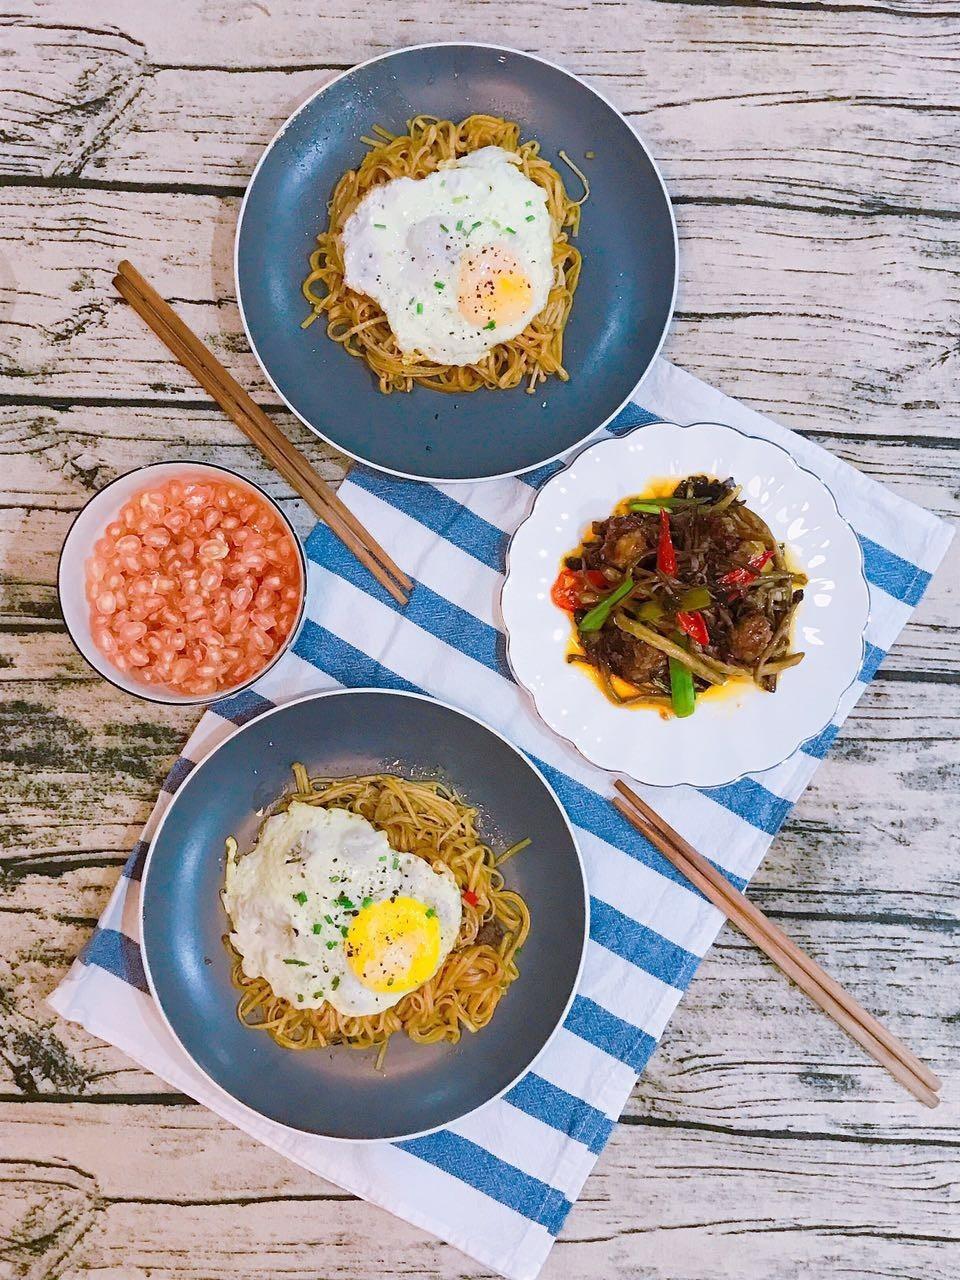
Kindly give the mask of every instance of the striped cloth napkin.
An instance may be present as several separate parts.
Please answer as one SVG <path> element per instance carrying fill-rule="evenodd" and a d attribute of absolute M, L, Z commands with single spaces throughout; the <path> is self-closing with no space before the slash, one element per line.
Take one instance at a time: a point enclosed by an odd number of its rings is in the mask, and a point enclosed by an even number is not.
<path fill-rule="evenodd" d="M 508 537 L 532 506 L 537 487 L 557 464 L 534 475 L 474 485 L 435 486 L 405 481 L 356 467 L 340 492 L 356 514 L 417 580 L 410 604 L 403 612 L 322 524 L 307 541 L 310 564 L 308 618 L 294 650 L 252 691 L 222 701 L 206 713 L 163 787 L 155 810 L 89 943 L 50 1000 L 56 1011 L 121 1049 L 144 1067 L 299 1164 L 450 1242 L 511 1280 L 536 1276 L 673 1011 L 720 927 L 721 917 L 609 806 L 610 779 L 546 729 L 508 673 L 498 603 Z M 295 694 L 341 685 L 428 691 L 492 723 L 536 759 L 567 808 L 583 851 L 591 896 L 590 942 L 581 984 L 564 1026 L 522 1081 L 501 1098 L 444 1131 L 401 1143 L 341 1144 L 304 1135 L 262 1119 L 238 1104 L 201 1076 L 167 1032 L 147 991 L 138 943 L 139 881 L 150 835 L 171 797 L 198 761 L 237 725 Z M 872 605 L 863 670 L 828 728 L 788 760 L 766 772 L 719 788 L 640 789 L 672 824 L 743 887 L 921 597 L 952 536 L 943 522 L 879 486 L 826 452 L 660 360 L 641 387 L 642 405 L 631 403 L 607 430 L 618 434 L 657 419 L 722 422 L 781 444 L 827 483 L 862 542 Z"/>

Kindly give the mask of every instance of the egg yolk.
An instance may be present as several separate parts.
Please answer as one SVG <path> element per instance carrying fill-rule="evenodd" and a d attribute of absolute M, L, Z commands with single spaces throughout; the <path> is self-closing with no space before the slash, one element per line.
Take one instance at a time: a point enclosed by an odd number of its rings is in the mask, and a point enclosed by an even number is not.
<path fill-rule="evenodd" d="M 439 922 L 435 912 L 424 903 L 409 897 L 373 902 L 359 912 L 348 932 L 346 951 L 348 963 L 359 981 L 370 990 L 378 992 L 413 989 L 428 980 L 436 969 L 440 958 L 441 938 Z"/>
<path fill-rule="evenodd" d="M 520 263 L 509 251 L 498 245 L 487 245 L 474 251 L 468 250 L 461 255 L 459 277 L 458 310 L 465 319 L 483 329 L 491 329 L 516 322 L 529 307 L 533 296 L 533 287 Z"/>

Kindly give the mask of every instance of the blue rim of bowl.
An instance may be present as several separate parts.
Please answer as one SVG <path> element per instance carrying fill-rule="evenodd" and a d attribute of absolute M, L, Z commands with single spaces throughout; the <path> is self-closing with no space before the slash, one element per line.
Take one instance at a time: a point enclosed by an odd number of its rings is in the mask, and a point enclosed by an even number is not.
<path fill-rule="evenodd" d="M 570 818 L 555 791 L 537 765 L 514 743 L 489 723 L 453 704 L 424 694 L 371 686 L 360 688 L 317 691 L 280 703 L 236 728 L 216 744 L 191 771 L 191 781 L 197 777 L 205 764 L 226 744 L 241 734 L 249 727 L 295 705 L 330 698 L 382 694 L 435 704 L 473 721 L 499 739 L 532 770 L 554 803 L 568 831 L 578 864 L 583 895 L 584 921 L 577 972 L 568 997 L 553 1029 L 542 1044 L 512 1080 L 477 1106 L 428 1129 L 388 1137 L 350 1138 L 316 1134 L 311 1130 L 300 1130 L 291 1125 L 283 1127 L 321 1137 L 328 1142 L 359 1144 L 407 1141 L 445 1129 L 502 1097 L 530 1071 L 555 1039 L 569 1013 L 581 983 L 585 964 L 590 930 L 590 898 L 583 855 Z M 261 1113 L 237 1099 L 198 1064 L 184 1044 L 169 1020 L 153 983 L 145 941 L 144 912 L 149 874 L 154 852 L 167 819 L 174 808 L 181 792 L 176 792 L 162 814 L 149 846 L 142 873 L 137 914 L 142 962 L 150 994 L 163 1022 L 194 1068 L 221 1094 L 246 1113 L 262 1118 Z"/>
<path fill-rule="evenodd" d="M 234 281 L 237 304 L 244 332 L 251 350 L 271 387 L 294 416 L 330 446 L 354 460 L 383 473 L 436 485 L 467 484 L 519 476 L 563 458 L 582 445 L 583 441 L 516 470 L 480 476 L 451 478 L 427 477 L 389 467 L 353 452 L 324 433 L 300 413 L 278 387 L 261 357 L 248 325 L 240 286 L 239 263 L 239 242 L 250 193 L 261 168 L 272 150 L 297 116 L 330 87 L 360 69 L 402 54 L 435 48 L 479 48 L 514 55 L 541 63 L 577 82 L 601 101 L 626 125 L 647 157 L 657 178 L 668 212 L 672 234 L 674 265 L 670 303 L 659 340 L 649 361 L 629 394 L 603 421 L 592 426 L 584 440 L 588 440 L 616 417 L 633 398 L 659 357 L 673 320 L 679 282 L 679 243 L 674 209 L 662 173 L 653 155 L 635 128 L 609 98 L 574 72 L 546 58 L 509 46 L 473 41 L 435 41 L 397 48 L 365 60 L 336 75 L 307 98 L 289 115 L 267 144 L 249 178 L 240 207 L 234 239 Z"/>
<path fill-rule="evenodd" d="M 686 785 L 708 789 L 731 784 L 753 774 L 763 773 L 777 767 L 792 756 L 804 743 L 816 737 L 830 724 L 845 695 L 856 682 L 863 665 L 866 649 L 865 635 L 871 616 L 870 597 L 862 545 L 853 527 L 841 511 L 833 490 L 820 476 L 800 463 L 785 447 L 765 437 L 742 431 L 727 424 L 702 420 L 685 424 L 661 420 L 636 426 L 632 431 L 588 443 L 572 457 L 564 468 L 550 477 L 538 491 L 529 513 L 513 532 L 506 548 L 504 577 L 499 596 L 500 613 L 504 620 L 507 663 L 517 685 L 531 701 L 538 717 L 551 731 L 574 748 L 585 760 L 608 773 L 626 772 L 595 762 L 576 742 L 551 724 L 542 713 L 535 694 L 521 679 L 512 659 L 510 631 L 503 606 L 503 599 L 511 571 L 511 558 L 514 541 L 520 531 L 533 517 L 541 496 L 550 484 L 564 475 L 586 451 L 623 442 L 635 433 L 664 426 L 685 430 L 698 426 L 713 427 L 732 432 L 748 440 L 754 440 L 779 450 L 796 470 L 807 474 L 821 486 L 829 496 L 839 520 L 849 529 L 858 553 L 860 577 L 866 596 L 867 609 L 860 635 L 860 660 L 854 674 L 838 695 L 835 703 L 825 723 L 813 734 L 805 735 L 777 760 L 756 768 L 748 768 L 724 780 L 705 783 L 692 779 L 682 778 L 673 783 L 651 783 L 633 774 L 634 780 L 645 785 L 663 787 Z"/>
<path fill-rule="evenodd" d="M 299 634 L 305 619 L 307 595 L 308 563 L 302 541 L 289 519 L 277 503 L 260 485 L 235 471 L 219 464 L 190 459 L 172 459 L 164 462 L 153 463 L 122 473 L 92 495 L 75 514 L 62 543 L 57 564 L 57 588 L 58 604 L 67 634 L 75 650 L 87 666 L 114 688 L 128 696 L 158 705 L 173 706 L 209 706 L 224 698 L 232 697 L 247 690 L 269 672 L 289 650 Z M 62 563 L 67 544 L 80 517 L 89 506 L 119 482 L 135 474 L 145 474 L 157 468 L 172 465 L 182 465 L 218 471 L 255 490 L 284 523 L 296 546 L 300 561 L 302 588 L 300 607 L 295 621 L 286 640 L 267 665 L 242 684 L 217 692 L 215 696 L 166 698 L 153 696 L 147 692 L 135 692 L 118 683 L 93 663 L 81 649 L 68 623 L 61 603 L 60 580 Z"/>

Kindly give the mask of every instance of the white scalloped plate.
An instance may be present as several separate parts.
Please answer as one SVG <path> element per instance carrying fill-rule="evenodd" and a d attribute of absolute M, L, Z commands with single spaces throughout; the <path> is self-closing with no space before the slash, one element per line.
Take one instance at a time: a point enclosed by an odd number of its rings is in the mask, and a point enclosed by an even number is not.
<path fill-rule="evenodd" d="M 863 661 L 863 634 L 870 612 L 860 544 L 826 486 L 777 445 L 721 425 L 657 423 L 588 447 L 564 470 L 543 485 L 530 514 L 511 540 L 501 603 L 507 633 L 509 662 L 519 684 L 530 693 L 543 720 L 595 764 L 653 785 L 717 786 L 775 766 L 829 725 L 843 694 L 855 679 Z M 569 618 L 550 601 L 550 589 L 564 555 L 575 547 L 592 520 L 605 518 L 620 498 L 641 491 L 653 478 L 701 473 L 733 478 L 743 487 L 746 504 L 763 518 L 810 580 L 795 623 L 794 643 L 806 653 L 804 661 L 784 674 L 774 695 L 745 684 L 700 702 L 693 717 L 663 719 L 655 709 L 617 707 L 606 699 L 587 673 L 565 660 L 570 637 Z"/>

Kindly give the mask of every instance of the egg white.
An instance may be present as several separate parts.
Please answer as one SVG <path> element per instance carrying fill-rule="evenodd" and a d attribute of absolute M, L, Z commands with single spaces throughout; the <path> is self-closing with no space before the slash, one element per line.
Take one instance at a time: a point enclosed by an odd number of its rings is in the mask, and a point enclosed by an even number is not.
<path fill-rule="evenodd" d="M 222 902 L 232 923 L 230 941 L 240 955 L 245 976 L 266 978 L 275 994 L 302 1008 L 318 1008 L 325 1000 L 342 1014 L 364 1015 L 390 1008 L 415 986 L 377 993 L 360 982 L 347 961 L 344 930 L 349 928 L 365 898 L 378 902 L 397 895 L 413 898 L 435 911 L 440 930 L 440 954 L 435 973 L 456 942 L 463 912 L 460 891 L 452 872 L 445 868 L 440 873 L 418 855 L 393 852 L 384 833 L 358 814 L 293 801 L 287 810 L 267 820 L 253 849 L 243 857 L 229 856 Z"/>
<path fill-rule="evenodd" d="M 518 335 L 546 304 L 553 279 L 552 252 L 556 229 L 546 207 L 546 191 L 520 172 L 517 155 L 494 145 L 470 153 L 422 179 L 395 178 L 370 190 L 347 220 L 342 235 L 346 284 L 380 303 L 404 356 L 455 365 L 475 363 L 496 345 Z M 492 330 L 465 317 L 458 307 L 460 266 L 465 257 L 492 247 L 515 258 L 531 288 L 529 305 L 509 323 L 498 324 Z"/>

